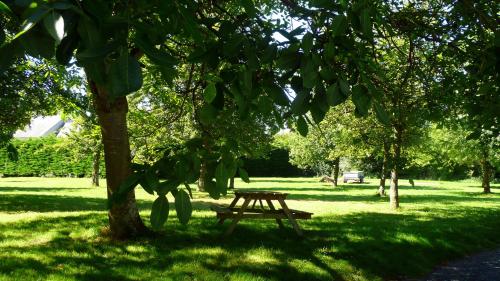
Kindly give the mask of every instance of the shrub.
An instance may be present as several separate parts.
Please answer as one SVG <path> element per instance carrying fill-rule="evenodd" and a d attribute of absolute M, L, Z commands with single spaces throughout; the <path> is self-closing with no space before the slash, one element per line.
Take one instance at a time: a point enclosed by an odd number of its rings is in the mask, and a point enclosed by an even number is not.
<path fill-rule="evenodd" d="M 92 175 L 92 155 L 80 155 L 71 150 L 66 144 L 65 138 L 56 138 L 54 135 L 49 137 L 24 139 L 17 139 L 12 141 L 18 152 L 18 161 L 9 161 L 7 147 L 0 149 L 0 174 L 7 176 L 61 176 L 88 177 Z M 100 176 L 105 176 L 104 165 L 101 160 Z"/>

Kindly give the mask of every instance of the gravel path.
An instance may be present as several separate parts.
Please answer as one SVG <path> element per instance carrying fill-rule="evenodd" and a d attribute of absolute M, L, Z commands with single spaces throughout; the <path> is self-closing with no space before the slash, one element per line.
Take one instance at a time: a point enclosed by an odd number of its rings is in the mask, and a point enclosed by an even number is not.
<path fill-rule="evenodd" d="M 485 252 L 469 256 L 461 260 L 453 261 L 437 268 L 425 278 L 419 280 L 422 281 L 500 281 L 500 249 L 497 250 Z"/>

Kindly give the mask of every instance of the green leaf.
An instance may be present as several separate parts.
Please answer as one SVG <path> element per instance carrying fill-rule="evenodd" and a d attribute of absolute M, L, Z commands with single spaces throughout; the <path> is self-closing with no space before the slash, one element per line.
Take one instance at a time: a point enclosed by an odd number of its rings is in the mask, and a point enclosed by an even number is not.
<path fill-rule="evenodd" d="M 371 105 L 372 98 L 368 93 L 367 89 L 362 85 L 358 84 L 353 87 L 353 89 L 352 100 L 356 107 L 356 109 L 361 116 L 366 116 Z"/>
<path fill-rule="evenodd" d="M 188 223 L 191 217 L 192 213 L 192 207 L 190 199 L 188 194 L 183 190 L 179 190 L 175 196 L 175 206 L 177 214 L 178 220 L 179 218 L 180 223 L 184 225 Z"/>
<path fill-rule="evenodd" d="M 324 49 L 324 55 L 327 60 L 331 60 L 335 58 L 335 44 L 333 42 L 329 42 L 325 44 Z"/>
<path fill-rule="evenodd" d="M 157 49 L 154 44 L 147 39 L 145 35 L 139 35 L 134 38 L 134 42 L 138 48 L 142 50 L 147 57 L 154 63 L 162 66 L 171 67 L 179 62 L 175 58 L 166 51 L 165 50 Z"/>
<path fill-rule="evenodd" d="M 303 81 L 303 86 L 306 88 L 313 88 L 316 84 L 318 80 L 319 76 L 317 70 L 317 68 L 314 63 L 312 59 L 306 59 L 301 69 L 302 73 Z"/>
<path fill-rule="evenodd" d="M 309 32 L 305 34 L 302 39 L 302 48 L 305 54 L 310 53 L 313 46 L 313 35 Z"/>
<path fill-rule="evenodd" d="M 315 123 L 319 124 L 324 118 L 326 114 L 326 112 L 322 110 L 319 106 L 312 106 L 310 110 L 312 117 Z"/>
<path fill-rule="evenodd" d="M 326 81 L 330 81 L 334 79 L 336 77 L 335 74 L 335 73 L 331 68 L 327 67 L 322 67 L 319 73 L 321 77 L 322 78 Z"/>
<path fill-rule="evenodd" d="M 229 177 L 225 167 L 223 163 L 221 161 L 217 166 L 215 172 L 215 176 L 217 187 L 218 190 L 222 193 L 227 189 L 228 179 Z"/>
<path fill-rule="evenodd" d="M 156 189 L 158 194 L 161 195 L 165 195 L 169 192 L 174 192 L 179 185 L 179 182 L 170 180 L 168 180 L 158 184 Z"/>
<path fill-rule="evenodd" d="M 18 39 L 20 43 L 24 48 L 25 52 L 34 57 L 40 56 L 44 58 L 49 59 L 53 57 L 55 53 L 55 40 L 51 37 L 46 34 L 41 26 L 37 26 L 29 31 L 25 35 Z"/>
<path fill-rule="evenodd" d="M 215 199 L 219 199 L 220 197 L 220 193 L 217 188 L 216 183 L 216 182 L 208 178 L 206 178 L 205 181 L 205 190 L 209 193 L 210 197 L 214 198 Z"/>
<path fill-rule="evenodd" d="M 117 192 L 121 194 L 127 193 L 130 191 L 138 184 L 141 177 L 141 174 L 137 173 L 133 173 L 125 179 L 120 185 Z"/>
<path fill-rule="evenodd" d="M 138 90 L 142 87 L 142 75 L 141 68 L 138 61 L 133 56 L 129 56 L 127 52 L 123 52 L 123 53 L 116 61 L 111 64 L 109 71 L 109 79 L 110 93 L 112 98 L 115 98 L 127 95 Z"/>
<path fill-rule="evenodd" d="M 247 183 L 251 183 L 250 182 L 249 176 L 247 172 L 244 168 L 240 167 L 238 169 L 240 178 L 245 182 Z"/>
<path fill-rule="evenodd" d="M 301 135 L 305 137 L 308 133 L 308 126 L 305 120 L 302 116 L 299 116 L 299 117 L 296 124 L 297 126 L 297 130 L 300 134 Z"/>
<path fill-rule="evenodd" d="M 102 48 L 104 44 L 103 43 L 102 32 L 97 26 L 90 18 L 86 17 L 82 17 L 78 22 L 77 30 L 80 38 L 81 38 L 82 44 L 83 49 L 92 49 L 97 50 Z"/>
<path fill-rule="evenodd" d="M 415 185 L 415 183 L 413 179 L 409 179 L 409 182 L 412 186 L 413 188 Z"/>
<path fill-rule="evenodd" d="M 52 11 L 44 18 L 43 23 L 47 31 L 56 41 L 58 44 L 63 39 L 65 32 L 65 25 L 63 17 L 58 13 L 54 11 Z"/>
<path fill-rule="evenodd" d="M 283 106 L 288 106 L 290 102 L 283 89 L 274 83 L 265 86 L 265 91 L 273 100 L 276 104 Z"/>
<path fill-rule="evenodd" d="M 466 140 L 476 140 L 480 138 L 481 136 L 481 129 L 477 129 L 475 130 L 466 137 Z"/>
<path fill-rule="evenodd" d="M 161 228 L 167 220 L 168 219 L 169 211 L 169 206 L 168 199 L 164 196 L 160 196 L 153 202 L 152 206 L 150 218 L 151 224 L 153 228 L 153 229 L 157 230 L 161 229 Z"/>
<path fill-rule="evenodd" d="M 208 103 L 212 103 L 212 102 L 215 98 L 217 94 L 217 91 L 214 83 L 209 83 L 204 90 L 203 96 L 206 102 Z"/>
<path fill-rule="evenodd" d="M 291 105 L 291 109 L 294 114 L 298 115 L 306 113 L 308 110 L 309 101 L 310 97 L 310 92 L 301 91 L 296 93 L 297 94 Z"/>
<path fill-rule="evenodd" d="M 6 149 L 7 153 L 7 156 L 9 160 L 14 162 L 18 161 L 19 157 L 19 154 L 17 149 L 13 144 L 9 142 L 7 145 Z"/>
<path fill-rule="evenodd" d="M 341 78 L 338 81 L 339 88 L 342 94 L 347 97 L 348 96 L 350 95 L 350 91 L 349 86 L 345 80 Z"/>
<path fill-rule="evenodd" d="M 377 102 L 374 103 L 374 108 L 376 115 L 376 116 L 379 121 L 380 122 L 385 125 L 389 125 L 390 123 L 390 119 L 386 111 L 383 107 L 382 105 L 381 105 Z"/>
<path fill-rule="evenodd" d="M 338 3 L 337 5 L 336 1 L 328 0 L 312 0 L 311 3 L 311 5 L 318 8 L 329 9 L 333 10 L 338 8 Z"/>
<path fill-rule="evenodd" d="M 12 14 L 12 10 L 4 3 L 1 0 L 0 2 L 0 14 Z"/>
<path fill-rule="evenodd" d="M 152 195 L 154 195 L 154 190 L 146 181 L 144 177 L 142 178 L 141 179 L 139 183 L 142 188 L 148 193 Z"/>
<path fill-rule="evenodd" d="M 209 104 L 205 104 L 201 109 L 199 113 L 199 118 L 201 123 L 205 125 L 208 125 L 214 122 L 217 116 L 217 109 L 211 105 Z"/>
<path fill-rule="evenodd" d="M 255 17 L 258 11 L 255 6 L 255 5 L 252 0 L 240 0 L 241 5 L 244 7 L 246 13 L 251 17 Z"/>
<path fill-rule="evenodd" d="M 286 69 L 288 70 L 296 68 L 299 65 L 300 61 L 300 57 L 297 53 L 293 52 L 290 52 L 284 51 L 279 53 L 278 60 L 277 58 L 276 64 L 278 68 Z"/>
<path fill-rule="evenodd" d="M 5 32 L 2 26 L 0 24 L 0 45 L 1 47 L 4 43 L 6 38 L 6 36 Z"/>
<path fill-rule="evenodd" d="M 373 38 L 372 23 L 370 15 L 370 9 L 366 8 L 362 10 L 360 17 L 360 21 L 362 30 L 365 37 L 370 40 Z"/>
<path fill-rule="evenodd" d="M 340 90 L 339 87 L 338 83 L 334 83 L 327 88 L 326 93 L 327 101 L 330 106 L 335 106 L 341 104 L 347 100 L 347 96 L 343 95 Z"/>
<path fill-rule="evenodd" d="M 192 191 L 190 185 L 185 183 L 184 185 L 188 191 L 189 193 L 190 198 L 193 199 Z"/>
<path fill-rule="evenodd" d="M 159 178 L 155 170 L 156 169 L 151 168 L 147 170 L 144 177 L 144 184 L 148 186 L 149 189 L 153 189 L 153 190 L 157 189 L 157 188 L 159 184 Z"/>
<path fill-rule="evenodd" d="M 21 36 L 27 32 L 32 28 L 42 19 L 52 10 L 43 5 L 39 5 L 34 11 L 31 15 L 24 20 L 21 26 L 21 31 L 15 35 L 13 39 L 15 39 Z"/>
<path fill-rule="evenodd" d="M 339 35 L 344 35 L 347 27 L 347 18 L 343 15 L 337 15 L 334 19 L 332 25 L 332 32 L 334 37 L 341 36 Z"/>
<path fill-rule="evenodd" d="M 64 37 L 60 43 L 57 47 L 56 52 L 56 58 L 59 63 L 63 65 L 67 65 L 71 60 L 73 56 L 74 51 L 78 46 L 79 38 L 77 34 L 75 33 L 71 33 Z"/>
<path fill-rule="evenodd" d="M 239 33 L 237 33 L 228 40 L 222 47 L 222 51 L 225 57 L 230 58 L 237 56 L 241 49 L 243 41 L 244 43 L 245 37 L 245 36 Z"/>

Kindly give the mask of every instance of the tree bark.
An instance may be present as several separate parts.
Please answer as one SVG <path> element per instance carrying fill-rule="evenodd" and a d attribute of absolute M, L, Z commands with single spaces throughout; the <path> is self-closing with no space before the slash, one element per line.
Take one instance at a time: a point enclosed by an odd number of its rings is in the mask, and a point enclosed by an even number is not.
<path fill-rule="evenodd" d="M 132 172 L 130 166 L 131 162 L 130 149 L 126 117 L 128 110 L 128 105 L 126 97 L 121 97 L 117 98 L 112 102 L 108 101 L 106 89 L 89 81 L 93 95 L 94 104 L 101 130 L 105 161 L 108 201 L 118 189 L 120 185 Z M 135 198 L 135 194 L 133 190 L 127 194 L 125 199 L 121 202 L 114 202 L 108 213 L 110 234 L 113 238 L 122 240 L 143 235 L 149 232 L 140 217 Z"/>
<path fill-rule="evenodd" d="M 394 160 L 393 167 L 391 173 L 390 197 L 390 206 L 393 210 L 399 208 L 398 184 L 398 180 L 400 165 L 401 148 L 402 140 L 402 130 L 400 126 L 396 126 L 396 138 L 393 145 L 394 154 L 393 157 L 393 162 Z"/>
<path fill-rule="evenodd" d="M 379 188 L 378 192 L 379 196 L 385 196 L 386 176 L 387 165 L 388 163 L 388 159 L 390 151 L 390 147 L 388 142 L 384 140 L 383 147 L 383 161 L 381 170 Z"/>
<path fill-rule="evenodd" d="M 198 182 L 198 190 L 203 192 L 206 191 L 205 187 L 205 183 L 207 172 L 207 165 L 203 158 L 200 167 L 200 176 Z"/>
<path fill-rule="evenodd" d="M 234 189 L 234 177 L 231 177 L 229 183 L 229 189 Z"/>
<path fill-rule="evenodd" d="M 339 186 L 338 185 L 339 168 L 340 158 L 340 157 L 338 157 L 334 159 L 333 163 L 333 167 L 332 171 L 331 176 L 333 179 L 332 185 L 335 187 Z"/>
<path fill-rule="evenodd" d="M 483 150 L 483 153 L 481 161 L 482 179 L 482 184 L 483 192 L 486 193 L 491 193 L 490 178 L 491 180 L 491 165 L 488 160 L 488 152 L 485 150 Z"/>
<path fill-rule="evenodd" d="M 93 159 L 92 181 L 92 185 L 98 187 L 99 187 L 100 171 L 100 159 L 102 147 L 102 143 L 99 143 L 98 146 L 94 152 Z"/>

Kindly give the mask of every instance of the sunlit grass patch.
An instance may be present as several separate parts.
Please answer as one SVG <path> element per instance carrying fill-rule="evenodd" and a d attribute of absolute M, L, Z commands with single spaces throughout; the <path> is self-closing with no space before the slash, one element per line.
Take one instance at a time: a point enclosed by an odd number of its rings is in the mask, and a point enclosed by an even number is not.
<path fill-rule="evenodd" d="M 217 225 L 215 215 L 209 208 L 212 203 L 228 205 L 233 197 L 232 191 L 221 200 L 212 200 L 204 193 L 194 192 L 193 217 L 188 226 L 182 226 L 177 220 L 173 205 L 165 228 L 157 237 L 121 242 L 111 241 L 100 233 L 107 222 L 105 188 L 92 188 L 88 179 L 20 178 L 0 178 L 0 280 L 254 280 L 378 280 L 421 275 L 444 261 L 470 253 L 500 245 L 500 198 L 497 184 L 492 188 L 494 194 L 484 196 L 476 182 L 453 182 L 417 181 L 414 188 L 403 180 L 400 192 L 401 210 L 389 210 L 388 198 L 375 196 L 378 182 L 370 179 L 367 184 L 342 184 L 336 188 L 309 178 L 257 178 L 249 184 L 236 181 L 236 189 L 259 189 L 289 193 L 288 203 L 289 207 L 314 213 L 312 220 L 299 222 L 305 233 L 305 238 L 298 238 L 286 220 L 284 229 L 279 229 L 273 220 L 259 221 L 245 220 L 238 224 L 232 236 L 225 238 L 221 236 L 229 224 Z M 138 188 L 137 197 L 141 215 L 149 225 L 150 206 L 154 197 Z"/>

